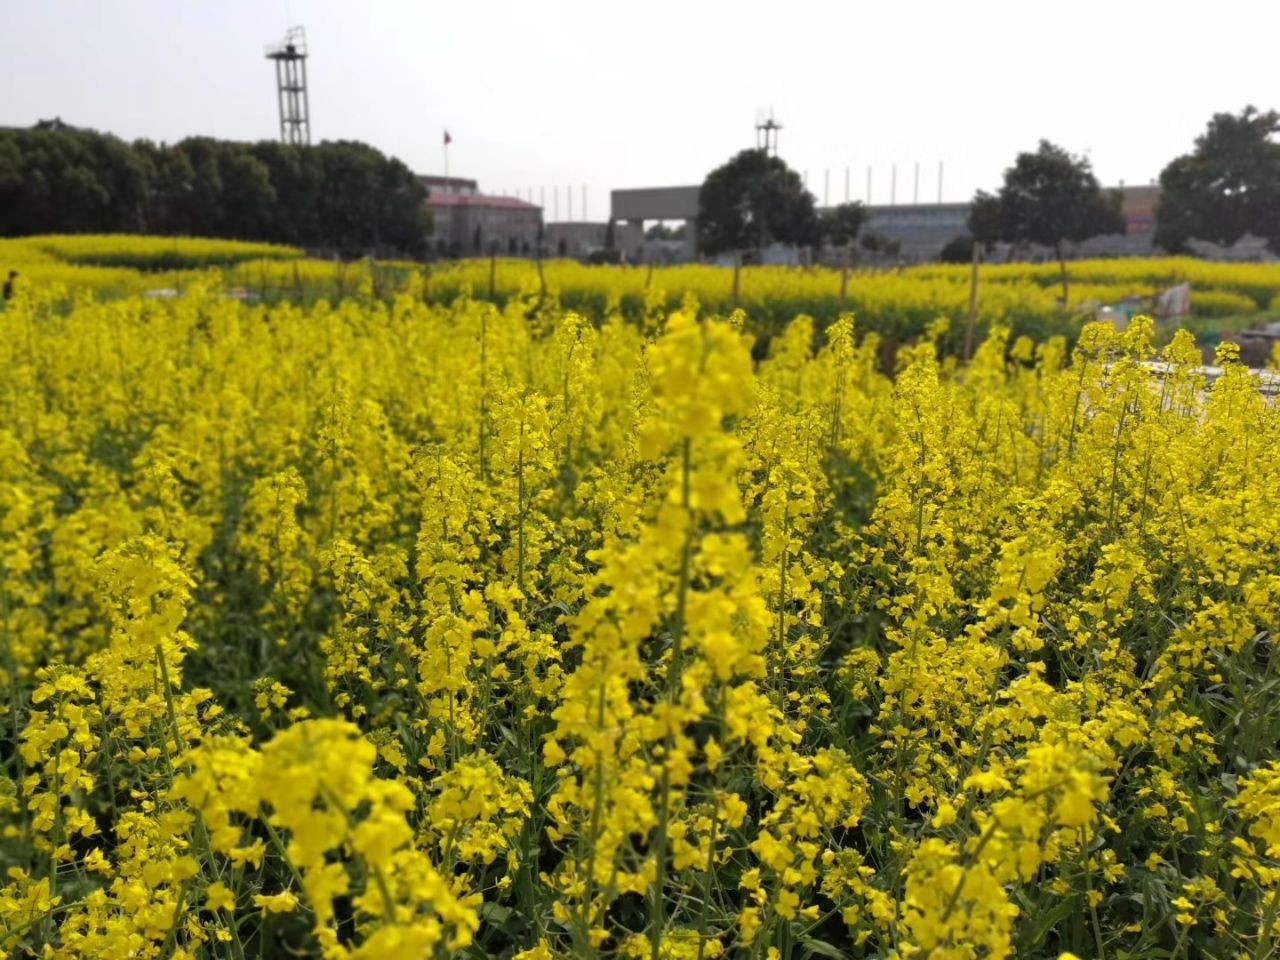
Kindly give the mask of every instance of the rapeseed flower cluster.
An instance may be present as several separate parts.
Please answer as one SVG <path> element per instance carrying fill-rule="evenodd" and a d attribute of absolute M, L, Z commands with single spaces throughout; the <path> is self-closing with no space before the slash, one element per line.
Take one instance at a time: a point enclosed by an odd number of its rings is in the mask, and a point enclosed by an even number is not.
<path fill-rule="evenodd" d="M 490 957 L 804 958 L 1264 957 L 1280 943 L 1280 718 L 1273 706 L 1280 612 L 1280 414 L 1228 347 L 1211 386 L 1187 334 L 1158 349 L 1150 321 L 1036 341 L 997 323 L 967 366 L 944 358 L 948 324 L 933 322 L 890 363 L 882 339 L 845 312 L 826 325 L 801 312 L 764 345 L 745 313 L 645 293 L 642 323 L 624 319 L 624 286 L 584 317 L 530 282 L 501 305 L 460 296 L 443 305 L 425 284 L 382 298 L 370 272 L 338 303 L 250 305 L 220 296 L 215 279 L 195 279 L 180 298 L 96 300 L 25 287 L 0 319 L 0 730 L 0 953 L 17 958 Z"/>

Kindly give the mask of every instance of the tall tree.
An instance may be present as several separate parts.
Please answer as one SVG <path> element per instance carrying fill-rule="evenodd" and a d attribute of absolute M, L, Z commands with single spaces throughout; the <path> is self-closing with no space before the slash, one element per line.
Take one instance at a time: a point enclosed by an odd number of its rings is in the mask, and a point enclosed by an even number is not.
<path fill-rule="evenodd" d="M 747 149 L 708 174 L 699 192 L 698 240 L 701 251 L 708 254 L 763 247 L 775 242 L 809 245 L 817 239 L 817 220 L 813 196 L 805 190 L 801 178 L 780 159 L 760 149 Z"/>
<path fill-rule="evenodd" d="M 975 195 L 970 217 L 970 231 L 979 242 L 988 243 L 1000 240 L 1015 244 L 1030 243 L 1052 248 L 1060 265 L 1063 299 L 1066 304 L 1069 293 L 1065 246 L 1099 235 L 1125 232 L 1125 221 L 1121 212 L 1121 197 L 1118 192 L 1104 193 L 1087 158 L 1074 156 L 1046 140 L 1041 140 L 1037 151 L 1020 153 L 1012 166 L 1005 171 L 1003 184 L 995 196 L 980 191 Z"/>
<path fill-rule="evenodd" d="M 969 231 L 975 242 L 988 249 L 1001 239 L 1001 218 L 1000 202 L 998 197 L 980 190 L 976 194 L 971 204 L 968 221 Z"/>
<path fill-rule="evenodd" d="M 1272 252 L 1280 253 L 1280 145 L 1275 138 L 1280 131 L 1280 115 L 1275 111 L 1261 112 L 1249 105 L 1238 116 L 1227 113 L 1214 114 L 1203 134 L 1196 138 L 1194 151 L 1173 160 L 1160 174 L 1161 193 L 1156 212 L 1155 243 L 1172 252 L 1186 252 L 1189 240 L 1196 239 L 1231 245 L 1248 233 L 1265 239 Z"/>
<path fill-rule="evenodd" d="M 868 219 L 868 212 L 861 202 L 856 201 L 837 205 L 825 210 L 818 217 L 818 232 L 824 240 L 835 246 L 851 246 Z"/>
<path fill-rule="evenodd" d="M 240 144 L 226 144 L 218 157 L 219 173 L 222 186 L 222 217 L 220 231 L 221 235 L 243 239 L 271 236 L 277 200 L 276 193 L 269 179 L 267 168 Z"/>
<path fill-rule="evenodd" d="M 286 242 L 298 244 L 315 243 L 321 232 L 320 201 L 325 186 L 323 168 L 316 150 L 272 141 L 265 141 L 250 145 L 249 150 L 267 169 L 270 182 L 276 194 L 276 204 L 271 228 L 272 234 Z"/>
<path fill-rule="evenodd" d="M 7 185 L 0 188 L 0 231 L 10 235 L 35 232 L 84 232 L 112 229 L 112 198 L 107 185 L 117 176 L 111 165 L 120 160 L 120 154 L 112 149 L 96 150 L 94 140 L 101 136 L 59 125 L 42 129 L 7 131 L 7 140 L 17 153 L 16 162 L 12 151 L 5 151 L 10 172 L 5 178 Z"/>
<path fill-rule="evenodd" d="M 375 246 L 407 251 L 417 256 L 426 252 L 426 238 L 431 232 L 430 213 L 426 205 L 427 192 L 418 177 L 399 159 L 386 157 L 374 150 L 379 164 L 379 178 L 376 223 L 379 231 L 375 241 Z"/>
<path fill-rule="evenodd" d="M 169 147 L 142 140 L 130 145 L 113 137 L 57 122 L 30 129 L 0 129 L 0 236 L 61 232 L 139 232 L 218 236 L 340 248 L 354 254 L 387 250 L 419 255 L 425 251 L 430 219 L 421 182 L 404 164 L 360 142 L 328 142 L 307 148 L 271 143 L 246 144 L 196 136 Z"/>

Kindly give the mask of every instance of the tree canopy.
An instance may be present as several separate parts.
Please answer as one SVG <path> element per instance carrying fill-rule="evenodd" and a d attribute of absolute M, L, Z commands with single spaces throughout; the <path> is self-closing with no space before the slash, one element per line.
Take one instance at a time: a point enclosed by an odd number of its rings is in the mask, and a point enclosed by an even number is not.
<path fill-rule="evenodd" d="M 896 257 L 901 251 L 901 241 L 889 237 L 880 231 L 868 230 L 861 235 L 859 242 L 863 249 L 873 254 L 888 257 Z"/>
<path fill-rule="evenodd" d="M 801 178 L 780 159 L 761 149 L 746 149 L 725 164 L 709 173 L 701 188 L 699 199 L 698 240 L 702 252 L 712 254 L 730 251 L 765 247 L 772 243 L 811 244 L 817 239 L 817 219 L 813 196 L 804 188 Z"/>
<path fill-rule="evenodd" d="M 972 262 L 975 244 L 973 235 L 965 234 L 953 238 L 944 245 L 939 254 L 938 258 L 942 263 L 965 264 Z"/>
<path fill-rule="evenodd" d="M 1075 156 L 1046 140 L 1041 140 L 1037 151 L 1020 153 L 1012 166 L 1005 171 L 1003 184 L 995 196 L 979 190 L 972 204 L 969 222 L 970 231 L 977 241 L 986 244 L 1002 241 L 1014 244 L 1036 244 L 1053 249 L 1062 267 L 1063 299 L 1068 297 L 1064 244 L 1082 242 L 1094 236 L 1125 232 L 1125 221 L 1121 212 L 1121 197 L 1118 192 L 1104 193 L 1087 158 Z"/>
<path fill-rule="evenodd" d="M 1118 194 L 1107 195 L 1103 192 L 1087 158 L 1074 156 L 1046 140 L 1041 140 L 1037 151 L 1020 153 L 1012 166 L 1005 171 L 1003 185 L 995 196 L 979 191 L 975 197 L 970 218 L 970 231 L 982 242 L 1034 243 L 1059 251 L 1065 242 L 1080 242 L 1096 235 L 1125 232 Z"/>
<path fill-rule="evenodd" d="M 0 129 L 0 236 L 46 233 L 123 232 L 214 236 L 269 241 L 358 252 L 387 249 L 417 255 L 424 251 L 431 221 L 424 204 L 426 191 L 409 167 L 365 144 L 343 141 L 300 147 L 271 142 L 247 144 L 196 136 L 167 147 L 143 140 L 130 145 L 113 136 L 62 125 L 45 125 L 32 129 Z"/>
<path fill-rule="evenodd" d="M 1280 145 L 1274 138 L 1280 131 L 1280 114 L 1274 111 L 1261 112 L 1249 105 L 1238 116 L 1227 113 L 1214 114 L 1204 133 L 1197 137 L 1193 151 L 1175 159 L 1160 173 L 1161 195 L 1156 212 L 1155 243 L 1172 252 L 1184 252 L 1192 238 L 1230 246 L 1248 233 L 1265 239 L 1271 251 L 1280 253 Z"/>
<path fill-rule="evenodd" d="M 854 201 L 837 205 L 823 211 L 819 216 L 818 231 L 822 238 L 833 245 L 842 246 L 852 244 L 868 219 L 868 212 L 861 202 Z"/>

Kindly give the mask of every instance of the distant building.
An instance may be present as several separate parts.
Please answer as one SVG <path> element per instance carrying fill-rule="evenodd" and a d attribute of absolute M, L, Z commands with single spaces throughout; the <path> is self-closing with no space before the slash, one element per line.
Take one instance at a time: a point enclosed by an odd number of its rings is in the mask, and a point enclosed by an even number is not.
<path fill-rule="evenodd" d="M 427 204 L 433 219 L 431 247 L 436 254 L 443 256 L 469 256 L 496 254 L 505 256 L 526 255 L 534 253 L 542 228 L 542 211 L 540 206 L 516 198 L 486 195 L 479 192 L 477 181 L 463 178 L 420 176 L 419 180 L 428 190 Z"/>
<path fill-rule="evenodd" d="M 608 222 L 550 222 L 545 225 L 543 245 L 545 255 L 585 259 L 593 253 L 606 249 Z M 614 223 L 613 248 L 627 258 L 636 258 L 644 241 L 643 229 L 639 225 L 623 222 Z"/>
<path fill-rule="evenodd" d="M 1075 249 L 1076 255 L 1082 257 L 1149 256 L 1157 252 L 1154 245 L 1155 209 L 1161 190 L 1157 185 L 1139 186 L 1121 186 L 1114 188 L 1105 188 L 1104 193 L 1113 189 L 1120 191 L 1122 199 L 1121 211 L 1126 223 L 1125 235 L 1113 234 L 1094 237 L 1079 244 Z"/>
<path fill-rule="evenodd" d="M 875 205 L 868 208 L 869 218 L 864 230 L 876 232 L 900 244 L 900 258 L 907 262 L 935 260 L 949 240 L 968 234 L 969 202 L 887 205 Z M 1104 189 L 1104 194 L 1116 189 L 1122 194 L 1121 210 L 1126 222 L 1126 234 L 1098 235 L 1072 247 L 1074 257 L 1146 256 L 1154 252 L 1155 207 L 1160 192 L 1157 186 L 1123 186 Z M 1047 251 L 1027 250 L 1024 255 L 1048 255 Z M 1002 244 L 996 255 L 998 259 L 1008 253 Z"/>
<path fill-rule="evenodd" d="M 697 220 L 699 205 L 700 186 L 681 186 L 611 190 L 610 199 L 610 216 L 613 221 L 627 223 L 642 231 L 647 221 L 685 222 L 685 232 L 675 259 L 686 261 L 697 259 Z"/>
<path fill-rule="evenodd" d="M 1153 234 L 1155 227 L 1155 211 L 1160 195 L 1160 187 L 1154 184 L 1147 186 L 1123 186 L 1117 188 L 1122 194 L 1122 213 L 1125 218 L 1128 234 Z"/>
<path fill-rule="evenodd" d="M 895 258 L 906 263 L 936 260 L 949 240 L 968 235 L 969 202 L 874 205 L 867 208 L 868 218 L 862 233 L 875 232 L 900 246 Z M 697 221 L 700 186 L 677 186 L 613 190 L 611 194 L 611 218 L 640 227 L 648 221 L 685 222 L 685 238 L 679 251 L 668 252 L 678 259 L 697 260 Z M 1069 257 L 1147 256 L 1157 252 L 1154 243 L 1155 216 L 1161 189 L 1155 184 L 1109 188 L 1120 191 L 1127 233 L 1094 237 L 1070 247 Z M 1229 249 L 1193 240 L 1191 244 L 1198 254 L 1215 259 L 1273 259 L 1261 241 L 1247 236 Z M 1048 259 L 1053 253 L 1045 248 L 1023 247 L 1011 251 L 1007 245 L 1000 244 L 991 259 Z"/>
<path fill-rule="evenodd" d="M 900 245 L 899 256 L 905 261 L 934 260 L 949 241 L 968 232 L 969 202 L 950 203 L 887 205 L 874 205 L 867 208 L 868 217 L 861 234 L 876 233 Z"/>
<path fill-rule="evenodd" d="M 441 195 L 478 195 L 477 181 L 472 179 L 453 177 L 429 175 L 419 175 L 418 179 L 430 194 Z"/>

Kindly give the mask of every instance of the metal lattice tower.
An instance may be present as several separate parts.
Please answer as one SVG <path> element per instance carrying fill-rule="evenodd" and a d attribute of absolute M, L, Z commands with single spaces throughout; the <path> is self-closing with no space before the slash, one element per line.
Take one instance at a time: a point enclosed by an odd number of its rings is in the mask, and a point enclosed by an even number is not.
<path fill-rule="evenodd" d="M 285 143 L 302 146 L 310 146 L 309 102 L 307 90 L 306 65 L 307 56 L 305 32 L 301 25 L 289 29 L 283 42 L 276 46 L 268 46 L 265 58 L 275 61 L 279 104 L 281 141 Z"/>
<path fill-rule="evenodd" d="M 762 112 L 757 114 L 756 127 L 757 141 L 757 149 L 762 150 L 770 155 L 777 156 L 778 134 L 783 126 L 775 120 L 771 109 L 767 117 Z"/>

